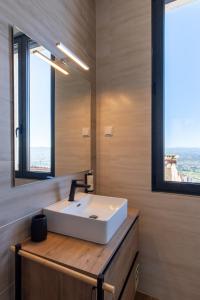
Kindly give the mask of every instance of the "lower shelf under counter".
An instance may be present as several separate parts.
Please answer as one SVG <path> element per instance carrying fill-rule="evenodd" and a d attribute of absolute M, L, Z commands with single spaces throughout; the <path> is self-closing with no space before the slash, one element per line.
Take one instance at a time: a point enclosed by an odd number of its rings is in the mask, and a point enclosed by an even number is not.
<path fill-rule="evenodd" d="M 67 268 L 71 269 L 96 279 L 103 276 L 104 281 L 115 286 L 115 295 L 114 299 L 124 299 L 128 300 L 134 298 L 136 277 L 138 272 L 137 268 L 138 262 L 138 234 L 139 212 L 135 209 L 129 209 L 129 213 L 127 218 L 111 240 L 107 245 L 101 245 L 53 233 L 48 233 L 48 237 L 46 241 L 39 243 L 34 243 L 29 240 L 21 244 L 21 249 L 25 252 Z M 21 276 L 22 282 L 21 286 L 22 290 L 22 299 L 27 300 L 62 300 L 66 299 L 71 300 L 83 300 L 96 299 L 96 295 L 97 289 L 86 283 L 61 273 L 28 259 L 23 257 L 22 262 Z M 104 292 L 101 297 L 107 300 L 114 298 L 110 293 Z M 130 296 L 123 298 L 125 293 Z"/>

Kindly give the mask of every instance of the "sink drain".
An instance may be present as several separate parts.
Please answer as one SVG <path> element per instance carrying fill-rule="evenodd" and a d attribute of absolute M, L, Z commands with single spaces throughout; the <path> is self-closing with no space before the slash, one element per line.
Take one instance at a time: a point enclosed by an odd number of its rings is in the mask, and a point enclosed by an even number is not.
<path fill-rule="evenodd" d="M 92 219 L 98 219 L 98 216 L 96 215 L 90 215 L 89 218 Z"/>

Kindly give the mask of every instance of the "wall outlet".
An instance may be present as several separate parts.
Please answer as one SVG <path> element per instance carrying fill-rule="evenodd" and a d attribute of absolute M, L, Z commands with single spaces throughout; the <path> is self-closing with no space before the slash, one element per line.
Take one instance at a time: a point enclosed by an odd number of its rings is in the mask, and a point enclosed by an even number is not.
<path fill-rule="evenodd" d="M 104 127 L 104 136 L 109 136 L 107 137 L 112 136 L 113 136 L 113 126 L 108 126 Z"/>
<path fill-rule="evenodd" d="M 82 128 L 82 136 L 85 137 L 90 137 L 90 128 L 88 127 L 84 127 L 86 128 Z"/>

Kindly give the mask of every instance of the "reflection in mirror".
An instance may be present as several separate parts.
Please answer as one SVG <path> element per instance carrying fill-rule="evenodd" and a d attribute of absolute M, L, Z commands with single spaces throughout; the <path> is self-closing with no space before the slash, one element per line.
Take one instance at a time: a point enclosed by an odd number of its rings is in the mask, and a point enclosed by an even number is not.
<path fill-rule="evenodd" d="M 79 76 L 74 75 L 72 76 L 63 77 L 62 74 L 56 71 L 56 79 L 55 84 L 56 88 L 55 121 L 56 134 L 55 139 L 56 143 L 55 154 L 55 172 L 56 176 L 61 176 L 66 174 L 66 170 L 70 173 L 74 173 L 91 169 L 90 162 L 90 150 L 91 144 L 90 138 L 91 132 L 90 128 L 91 124 L 90 116 L 91 94 L 90 83 Z"/>
<path fill-rule="evenodd" d="M 15 127 L 15 177 L 21 179 L 43 179 L 54 175 L 53 150 L 52 152 L 54 139 L 52 132 L 54 124 L 53 118 L 53 114 L 55 82 L 54 69 L 34 54 L 36 50 L 45 55 L 46 57 L 51 58 L 51 53 L 40 45 L 15 28 L 14 33 L 14 105 Z M 24 182 L 24 180 L 18 180 L 18 182 Z"/>
<path fill-rule="evenodd" d="M 33 181 L 51 178 L 54 176 L 63 176 L 71 173 L 84 171 L 90 169 L 90 152 L 91 142 L 90 137 L 91 113 L 91 89 L 89 81 L 85 80 L 81 75 L 74 71 L 68 71 L 66 64 L 56 59 L 50 52 L 16 28 L 14 28 L 13 48 L 14 94 L 14 133 L 15 163 L 14 165 L 15 185 L 25 184 Z"/>

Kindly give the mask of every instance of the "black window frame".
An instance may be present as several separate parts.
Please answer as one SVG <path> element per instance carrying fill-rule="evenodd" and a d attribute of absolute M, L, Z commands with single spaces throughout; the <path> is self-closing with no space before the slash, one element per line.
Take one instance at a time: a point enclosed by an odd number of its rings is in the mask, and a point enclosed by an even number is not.
<path fill-rule="evenodd" d="M 19 113 L 18 111 L 19 119 L 19 126 L 18 130 L 19 138 L 19 170 L 14 170 L 15 178 L 22 178 L 43 180 L 48 179 L 55 176 L 55 69 L 51 66 L 51 123 L 50 127 L 51 133 L 51 172 L 28 171 L 27 166 L 28 159 L 27 150 L 28 145 L 27 140 L 27 134 L 29 110 L 29 74 L 30 76 L 29 68 L 30 66 L 29 61 L 30 57 L 29 53 L 30 45 L 35 48 L 38 44 L 25 35 L 20 33 L 19 35 L 15 36 L 13 34 L 13 56 L 14 58 L 15 45 L 16 43 L 18 46 L 18 93 Z M 51 59 L 56 59 L 52 54 Z M 14 134 L 16 134 L 16 130 L 14 127 Z M 14 72 L 12 77 L 14 78 Z"/>
<path fill-rule="evenodd" d="M 165 4 L 177 0 L 152 0 L 152 191 L 159 192 L 164 192 L 181 194 L 200 195 L 200 184 L 197 183 L 179 182 L 164 181 L 164 53 L 165 9 Z"/>

